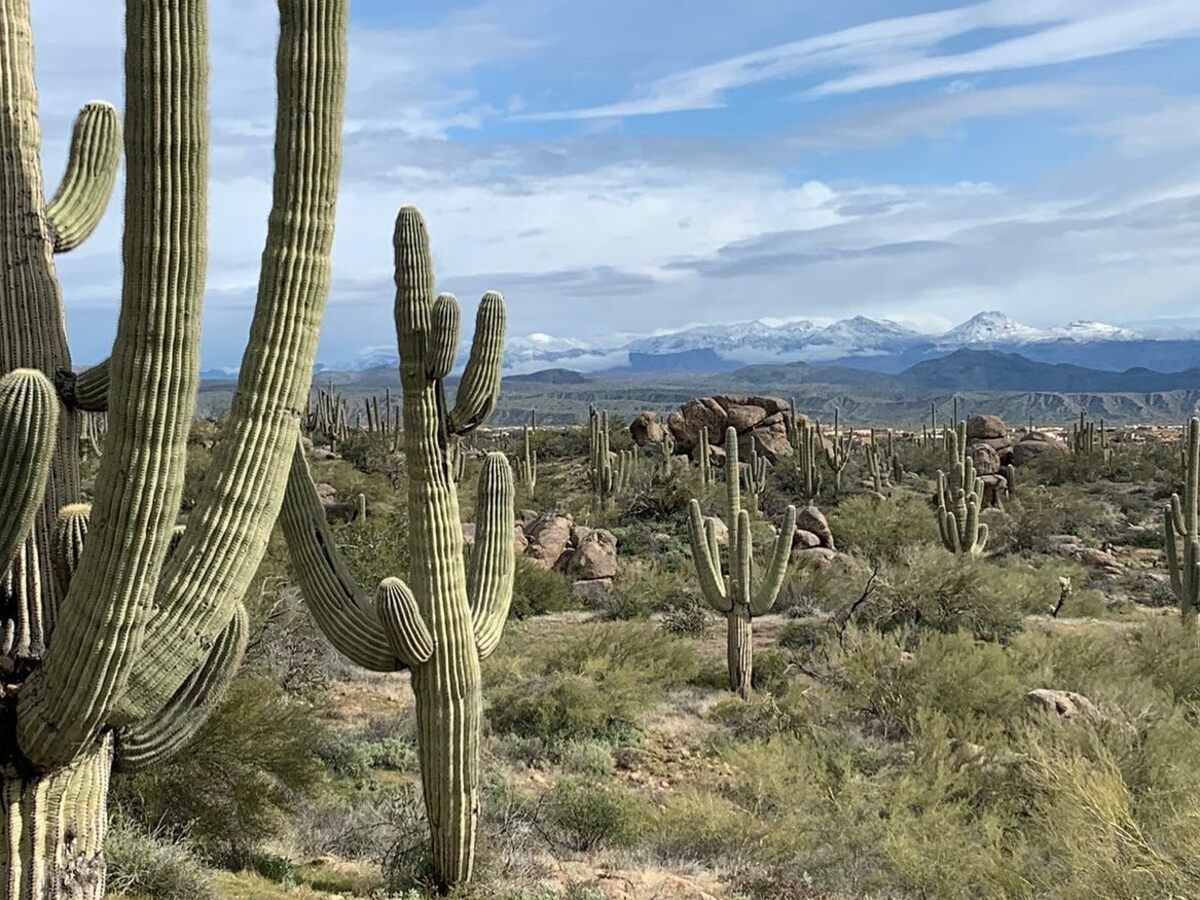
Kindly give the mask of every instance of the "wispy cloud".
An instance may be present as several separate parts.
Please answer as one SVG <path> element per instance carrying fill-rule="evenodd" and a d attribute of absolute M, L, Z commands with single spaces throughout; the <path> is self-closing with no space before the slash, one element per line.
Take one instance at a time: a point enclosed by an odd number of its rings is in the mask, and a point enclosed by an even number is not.
<path fill-rule="evenodd" d="M 815 97 L 877 89 L 933 79 L 1044 66 L 1113 54 L 1193 35 L 1200 31 L 1200 4 L 1192 0 L 1004 0 L 990 0 L 986 3 L 935 12 L 885 19 L 744 54 L 663 77 L 641 88 L 631 98 L 607 104 L 573 109 L 524 113 L 516 118 L 533 121 L 578 120 L 640 116 L 723 107 L 730 92 L 750 85 L 809 77 L 817 82 L 806 94 Z M 1002 39 L 968 52 L 937 54 L 938 48 L 952 39 L 1007 30 L 1028 28 L 1033 33 Z M 830 78 L 833 71 L 850 72 Z"/>

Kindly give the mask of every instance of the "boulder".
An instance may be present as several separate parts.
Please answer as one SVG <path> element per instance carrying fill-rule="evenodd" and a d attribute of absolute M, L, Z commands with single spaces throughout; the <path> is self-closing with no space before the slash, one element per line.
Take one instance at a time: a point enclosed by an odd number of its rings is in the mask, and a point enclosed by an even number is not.
<path fill-rule="evenodd" d="M 1048 689 L 1035 689 L 1026 694 L 1026 700 L 1030 707 L 1053 716 L 1062 721 L 1074 721 L 1086 719 L 1096 723 L 1100 722 L 1104 717 L 1099 708 L 1090 700 L 1084 696 L 1074 692 Z"/>
<path fill-rule="evenodd" d="M 820 547 L 836 550 L 834 539 L 827 520 L 819 508 L 813 505 L 809 505 L 799 509 L 797 516 L 797 528 L 802 531 L 806 531 L 816 536 Z"/>
<path fill-rule="evenodd" d="M 683 452 L 690 452 L 699 441 L 699 435 L 702 428 L 708 429 L 710 443 L 722 443 L 728 419 L 728 415 L 724 407 L 714 397 L 704 397 L 691 400 L 683 404 L 678 412 L 673 412 L 668 416 L 667 425 L 675 439 L 679 450 Z"/>
<path fill-rule="evenodd" d="M 982 505 L 984 509 L 993 508 L 1002 506 L 1007 489 L 1007 480 L 1005 476 L 1000 474 L 989 474 L 980 476 L 983 486 Z"/>
<path fill-rule="evenodd" d="M 712 517 L 716 535 L 717 544 L 722 547 L 727 547 L 729 544 L 729 528 L 720 517 Z"/>
<path fill-rule="evenodd" d="M 526 527 L 525 534 L 530 543 L 525 554 L 545 569 L 553 569 L 566 550 L 570 542 L 574 522 L 570 516 L 550 513 L 538 517 L 534 522 Z"/>
<path fill-rule="evenodd" d="M 1056 438 L 1041 432 L 1034 431 L 1027 434 L 1012 447 L 1012 463 L 1018 466 L 1023 465 L 1039 458 L 1045 453 L 1066 453 L 1066 446 Z"/>
<path fill-rule="evenodd" d="M 611 579 L 617 575 L 617 542 L 612 533 L 604 529 L 595 529 L 588 532 L 574 550 L 567 565 L 567 573 L 574 581 L 605 579 Z"/>
<path fill-rule="evenodd" d="M 589 606 L 598 606 L 604 603 L 612 589 L 612 578 L 601 578 L 599 579 L 583 579 L 574 581 L 571 586 L 572 596 Z"/>
<path fill-rule="evenodd" d="M 630 433 L 634 443 L 640 446 L 662 443 L 665 439 L 667 431 L 662 422 L 659 421 L 658 414 L 652 411 L 646 411 L 634 418 L 629 427 Z"/>
<path fill-rule="evenodd" d="M 522 522 L 516 522 L 514 530 L 514 550 L 517 555 L 524 555 L 529 545 L 529 541 L 525 534 Z"/>
<path fill-rule="evenodd" d="M 794 534 L 793 544 L 793 548 L 797 550 L 809 550 L 821 547 L 821 541 L 819 537 L 812 532 L 802 529 L 797 529 Z"/>
<path fill-rule="evenodd" d="M 732 405 L 727 411 L 727 427 L 732 426 L 741 434 L 750 430 L 761 423 L 767 418 L 767 413 L 761 406 L 739 405 Z"/>
<path fill-rule="evenodd" d="M 1007 432 L 1005 424 L 1000 417 L 992 415 L 976 415 L 968 418 L 966 425 L 966 434 L 968 441 L 1005 438 Z"/>
<path fill-rule="evenodd" d="M 974 465 L 977 476 L 994 475 L 1000 472 L 1001 466 L 1001 458 L 997 450 L 990 444 L 979 442 L 969 444 L 967 451 Z"/>

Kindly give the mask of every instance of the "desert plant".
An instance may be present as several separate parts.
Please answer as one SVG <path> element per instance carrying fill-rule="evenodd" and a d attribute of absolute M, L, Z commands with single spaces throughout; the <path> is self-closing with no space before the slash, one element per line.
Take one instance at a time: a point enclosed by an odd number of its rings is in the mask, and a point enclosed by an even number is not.
<path fill-rule="evenodd" d="M 712 463 L 712 455 L 708 427 L 702 427 L 699 432 L 699 437 L 695 451 L 698 463 L 701 486 L 707 487 L 715 482 Z"/>
<path fill-rule="evenodd" d="M 607 509 L 614 495 L 624 490 L 628 483 L 633 466 L 632 454 L 628 451 L 615 452 L 611 451 L 608 413 L 589 409 L 589 473 L 594 502 L 599 510 L 603 511 Z"/>
<path fill-rule="evenodd" d="M 1200 418 L 1193 417 L 1188 424 L 1186 468 L 1183 498 L 1174 493 L 1164 513 L 1164 537 L 1172 590 L 1176 596 L 1181 613 L 1185 620 L 1193 621 L 1200 601 L 1200 516 L 1197 509 L 1200 504 Z"/>
<path fill-rule="evenodd" d="M 937 483 L 938 523 L 943 545 L 952 552 L 958 554 L 976 555 L 982 552 L 988 537 L 988 524 L 980 522 L 979 517 L 984 492 L 982 480 L 976 477 L 974 465 L 966 446 L 965 420 L 955 429 L 947 429 L 944 437 L 946 452 L 952 467 L 950 476 L 939 470 Z"/>
<path fill-rule="evenodd" d="M 49 204 L 43 197 L 29 1 L 0 4 L 0 160 L 0 207 L 7 218 L 0 250 L 0 514 L 0 567 L 11 568 L 4 603 L 14 636 L 4 677 L 8 721 L 0 821 L 0 868 L 6 896 L 92 898 L 104 894 L 103 848 L 110 766 L 152 766 L 187 742 L 235 671 L 246 639 L 240 601 L 261 560 L 283 495 L 283 478 L 310 380 L 318 326 L 328 289 L 345 75 L 346 0 L 281 0 L 274 195 L 251 335 L 229 419 L 185 533 L 172 553 L 183 490 L 186 451 L 199 377 L 199 326 L 206 254 L 207 106 L 207 14 L 203 0 L 129 0 L 126 12 L 124 155 L 126 166 L 121 310 L 111 360 L 73 376 L 53 255 L 78 247 L 100 221 L 114 181 L 122 142 L 117 115 L 106 103 L 89 103 L 76 121 L 65 178 Z M 54 565 L 58 512 L 83 500 L 79 469 L 80 411 L 107 411 L 109 429 L 96 481 L 90 533 L 82 551 Z"/>
<path fill-rule="evenodd" d="M 479 752 L 482 709 L 480 661 L 496 650 L 512 599 L 515 561 L 512 471 L 503 453 L 493 452 L 486 456 L 477 484 L 477 535 L 468 571 L 448 442 L 477 428 L 493 410 L 498 395 L 505 326 L 505 306 L 499 293 L 487 292 L 479 305 L 469 358 L 452 408 L 447 403 L 443 382 L 451 371 L 458 342 L 459 306 L 452 294 L 435 295 L 430 245 L 424 221 L 415 207 L 403 207 L 398 216 L 394 235 L 396 292 L 395 311 L 403 395 L 403 437 L 409 470 L 410 586 L 396 577 L 381 580 L 374 604 L 368 601 L 337 553 L 300 446 L 296 446 L 281 521 L 301 590 L 317 622 L 336 648 L 355 663 L 379 672 L 410 668 L 417 707 L 420 768 L 431 832 L 435 880 L 443 887 L 471 880 L 479 811 Z"/>
<path fill-rule="evenodd" d="M 537 452 L 531 447 L 531 428 L 527 426 L 522 428 L 523 450 L 522 456 L 518 460 L 517 467 L 518 479 L 528 495 L 532 496 L 536 491 L 538 462 Z"/>
<path fill-rule="evenodd" d="M 800 479 L 801 490 L 804 500 L 814 500 L 820 492 L 822 484 L 822 477 L 819 466 L 819 459 L 822 453 L 822 437 L 818 427 L 807 420 L 800 420 L 791 426 L 795 436 L 794 444 L 797 462 L 796 469 Z"/>
<path fill-rule="evenodd" d="M 820 423 L 816 425 L 818 439 L 822 444 L 825 460 L 834 477 L 834 493 L 840 493 L 841 487 L 842 474 L 849 461 L 853 439 L 853 435 L 851 431 L 842 432 L 840 424 L 840 411 L 835 408 L 834 413 L 834 419 L 831 437 L 826 441 L 821 430 Z"/>
<path fill-rule="evenodd" d="M 754 586 L 752 570 L 753 546 L 749 513 L 741 507 L 738 467 L 738 441 L 736 429 L 729 427 L 726 437 L 726 512 L 729 529 L 728 576 L 723 576 L 715 521 L 702 515 L 699 502 L 693 499 L 689 505 L 689 535 L 693 557 L 705 600 L 717 611 L 727 615 L 727 661 L 731 689 L 745 697 L 750 694 L 752 673 L 752 618 L 765 613 L 774 604 L 787 571 L 796 524 L 795 506 L 788 507 L 765 572 Z"/>

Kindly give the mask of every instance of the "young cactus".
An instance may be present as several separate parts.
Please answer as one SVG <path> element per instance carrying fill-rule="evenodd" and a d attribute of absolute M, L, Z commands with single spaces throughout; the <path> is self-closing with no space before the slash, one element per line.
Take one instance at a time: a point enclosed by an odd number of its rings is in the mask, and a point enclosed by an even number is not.
<path fill-rule="evenodd" d="M 517 464 L 518 479 L 524 488 L 528 496 L 533 496 L 536 489 L 538 461 L 536 451 L 532 449 L 531 439 L 532 429 L 529 425 L 522 428 L 523 444 L 523 453 Z"/>
<path fill-rule="evenodd" d="M 378 672 L 410 668 L 416 701 L 421 776 L 431 833 L 435 879 L 445 888 L 471 879 L 480 802 L 479 775 L 482 705 L 480 662 L 497 648 L 508 615 L 515 572 L 513 476 L 504 453 L 488 453 L 478 479 L 476 538 L 468 568 L 463 561 L 464 541 L 449 449 L 450 440 L 476 429 L 493 410 L 498 396 L 505 327 L 505 306 L 499 293 L 486 293 L 478 309 L 473 342 L 454 405 L 448 405 L 443 385 L 453 363 L 457 342 L 457 301 L 449 294 L 435 296 L 430 247 L 424 221 L 415 208 L 406 207 L 399 212 L 394 236 L 396 296 L 395 307 L 403 398 L 405 456 L 409 465 L 408 508 L 411 533 L 410 583 L 391 577 L 379 584 L 374 604 L 352 579 L 333 544 L 300 448 L 296 447 L 281 522 L 302 593 L 317 622 L 335 647 L 353 662 Z"/>
<path fill-rule="evenodd" d="M 741 507 L 738 472 L 738 445 L 736 429 L 730 427 L 726 435 L 726 453 L 727 519 L 729 526 L 727 574 L 723 574 L 714 519 L 703 517 L 698 500 L 692 499 L 689 505 L 689 536 L 693 557 L 704 598 L 713 609 L 726 615 L 727 622 L 727 660 L 731 689 L 744 698 L 750 695 L 752 675 L 752 619 L 767 612 L 774 604 L 783 583 L 790 558 L 796 523 L 796 508 L 788 506 L 767 567 L 755 585 L 753 575 L 753 546 L 749 513 Z"/>
<path fill-rule="evenodd" d="M 825 442 L 818 423 L 816 427 L 821 439 L 826 462 L 834 477 L 834 493 L 840 493 L 842 485 L 842 474 L 848 463 L 852 446 L 853 436 L 850 431 L 842 432 L 840 425 L 840 412 L 835 408 L 832 436 L 828 443 Z"/>
<path fill-rule="evenodd" d="M 699 470 L 700 484 L 705 487 L 715 484 L 712 462 L 712 452 L 707 427 L 701 427 L 695 452 L 697 457 Z"/>
<path fill-rule="evenodd" d="M 797 463 L 796 469 L 800 477 L 803 498 L 807 501 L 813 501 L 820 492 L 823 482 L 819 461 L 823 454 L 821 433 L 818 426 L 805 420 L 800 420 L 796 426 L 796 439 L 795 443 Z"/>
<path fill-rule="evenodd" d="M 938 519 L 940 536 L 946 549 L 956 554 L 977 555 L 983 551 L 988 537 L 988 525 L 979 521 L 984 489 L 982 480 L 976 477 L 974 465 L 966 449 L 965 426 L 965 421 L 955 429 L 946 429 L 944 437 L 948 455 L 952 461 L 951 476 L 939 470 L 937 482 Z"/>
<path fill-rule="evenodd" d="M 1200 505 L 1200 418 L 1192 418 L 1188 424 L 1185 450 L 1187 463 L 1183 497 L 1174 494 L 1164 512 L 1164 531 L 1166 554 L 1171 586 L 1185 621 L 1193 622 L 1200 605 L 1200 515 L 1197 510 Z"/>
<path fill-rule="evenodd" d="M 740 473 L 743 486 L 748 494 L 750 494 L 757 509 L 767 485 L 767 461 L 765 457 L 758 454 L 755 446 L 751 444 L 749 462 L 740 465 Z"/>

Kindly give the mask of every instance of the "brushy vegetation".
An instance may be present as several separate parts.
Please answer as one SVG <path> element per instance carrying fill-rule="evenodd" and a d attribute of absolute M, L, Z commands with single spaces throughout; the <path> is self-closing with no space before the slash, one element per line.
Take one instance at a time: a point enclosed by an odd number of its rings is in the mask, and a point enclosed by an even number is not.
<path fill-rule="evenodd" d="M 875 494 L 861 458 L 852 456 L 839 497 L 826 487 L 817 502 L 827 515 L 839 553 L 820 564 L 794 559 L 773 614 L 757 621 L 753 695 L 743 702 L 726 691 L 724 622 L 701 602 L 685 533 L 684 504 L 695 495 L 707 515 L 720 513 L 723 484 L 703 486 L 685 466 L 668 478 L 648 470 L 605 512 L 590 504 L 579 431 L 542 429 L 534 434 L 540 468 L 535 496 L 518 495 L 518 506 L 569 513 L 579 523 L 613 530 L 622 559 L 609 591 L 576 596 L 566 573 L 518 558 L 512 621 L 498 652 L 485 663 L 484 789 L 479 883 L 456 892 L 458 900 L 597 900 L 614 877 L 623 879 L 632 897 L 813 898 L 1136 898 L 1200 896 L 1200 869 L 1191 859 L 1200 817 L 1191 783 L 1200 758 L 1200 649 L 1196 632 L 1182 628 L 1161 569 L 1161 503 L 1179 484 L 1178 454 L 1165 444 L 1119 449 L 1106 460 L 1057 455 L 1022 469 L 1019 494 L 985 515 L 992 537 L 980 557 L 956 557 L 940 547 L 931 483 L 944 458 L 936 449 L 901 444 L 904 479 Z M 114 889 L 130 897 L 385 896 L 416 900 L 432 890 L 411 717 L 402 678 L 359 674 L 329 651 L 289 586 L 288 564 L 276 540 L 251 594 L 252 638 L 246 671 L 198 741 L 172 764 L 149 775 L 117 777 L 112 864 Z M 362 582 L 404 571 L 407 541 L 403 462 L 378 435 L 347 440 L 340 459 L 315 464 L 314 478 L 334 484 L 341 499 L 367 494 L 369 520 L 334 522 L 336 538 Z M 751 527 L 764 552 L 785 504 L 796 500 L 789 466 L 774 467 Z M 1027 695 L 1038 689 L 1076 692 L 1097 710 L 1068 720 L 1034 706 Z M 471 451 L 520 449 L 515 439 L 481 433 Z M 470 456 L 462 492 L 467 518 L 477 456 Z"/>

